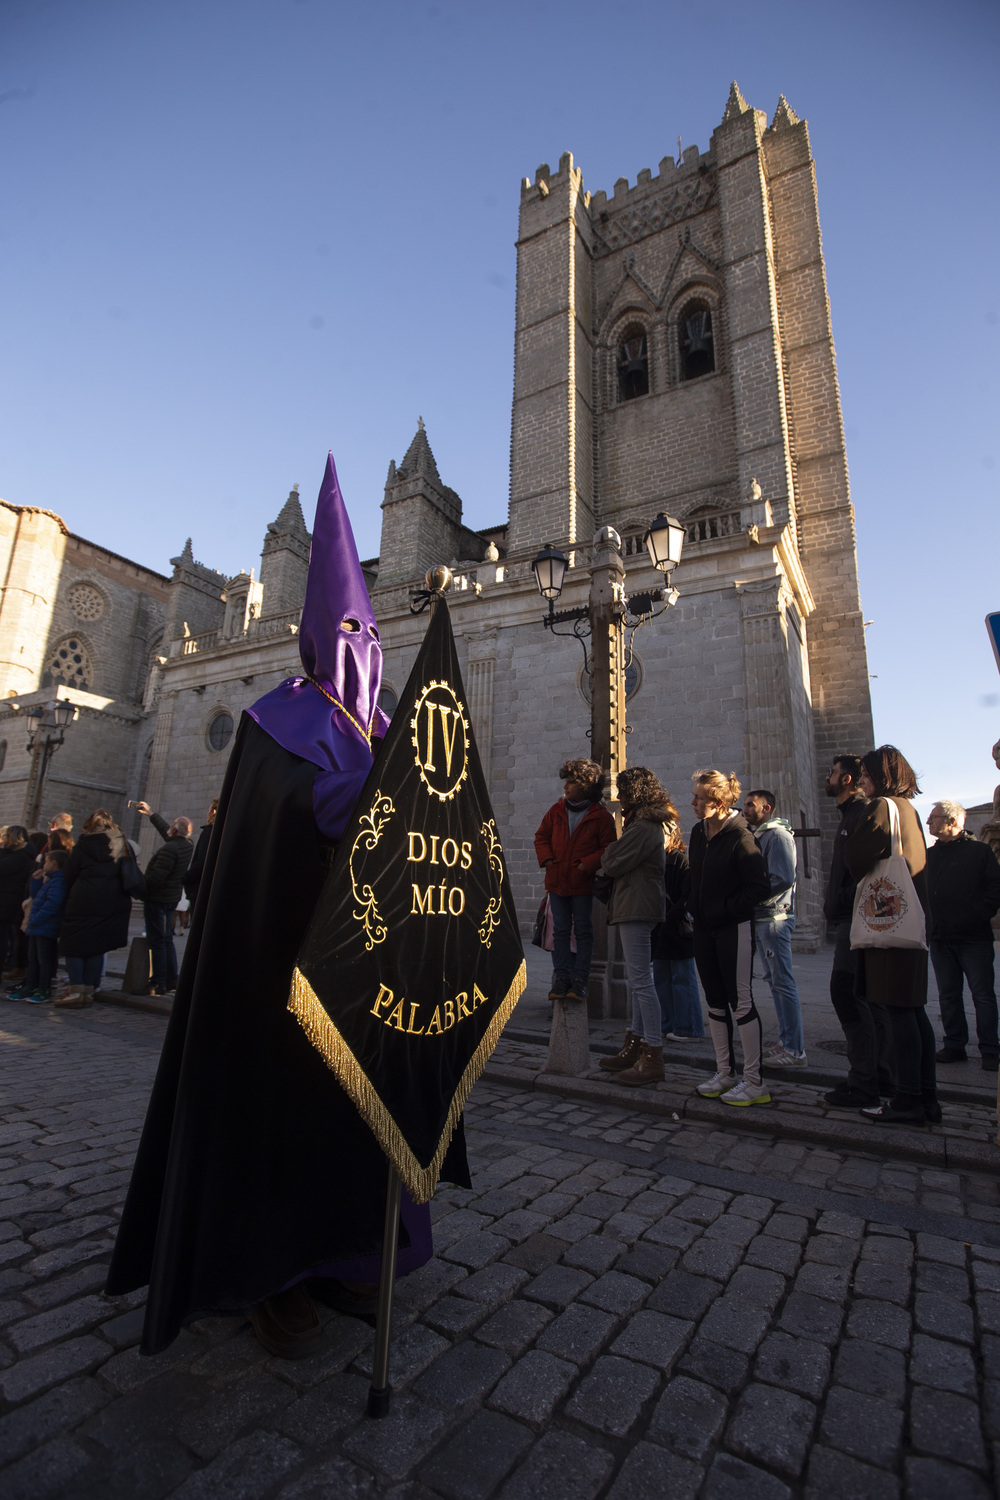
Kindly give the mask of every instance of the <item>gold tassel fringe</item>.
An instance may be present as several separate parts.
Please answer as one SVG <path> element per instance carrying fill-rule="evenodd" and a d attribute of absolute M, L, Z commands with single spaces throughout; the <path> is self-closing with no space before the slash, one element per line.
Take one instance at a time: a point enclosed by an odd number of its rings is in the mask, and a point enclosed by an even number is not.
<path fill-rule="evenodd" d="M 401 1178 L 415 1202 L 426 1203 L 433 1195 L 448 1146 L 471 1090 L 481 1074 L 515 1006 L 526 987 L 526 967 L 523 959 L 515 978 L 460 1079 L 436 1150 L 427 1168 L 422 1168 L 393 1118 L 300 969 L 294 969 L 288 1005 L 311 1042 L 340 1081 Z"/>

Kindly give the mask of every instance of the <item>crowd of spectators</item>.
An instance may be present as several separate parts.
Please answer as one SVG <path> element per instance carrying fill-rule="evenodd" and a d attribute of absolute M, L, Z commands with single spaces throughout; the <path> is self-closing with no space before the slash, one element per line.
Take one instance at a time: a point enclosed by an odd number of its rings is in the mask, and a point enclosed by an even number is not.
<path fill-rule="evenodd" d="M 108 952 L 128 946 L 133 899 L 141 900 L 150 966 L 149 995 L 169 995 L 176 987 L 178 971 L 174 937 L 174 909 L 194 903 L 217 805 L 214 801 L 196 849 L 191 839 L 192 826 L 188 817 L 176 817 L 169 825 L 143 801 L 132 806 L 149 819 L 163 841 L 140 872 L 135 849 L 106 808 L 93 810 L 75 842 L 71 814 L 59 813 L 45 831 L 33 833 L 15 823 L 0 829 L 0 965 L 7 998 L 74 1009 L 89 1007 L 100 987 Z M 59 988 L 56 971 L 61 957 L 67 982 Z"/>
<path fill-rule="evenodd" d="M 596 762 L 579 758 L 560 767 L 564 795 L 547 811 L 534 839 L 547 890 L 535 939 L 553 950 L 552 1002 L 585 1004 L 593 950 L 593 900 L 608 902 L 607 923 L 618 931 L 630 997 L 631 1019 L 620 1053 L 599 1062 L 623 1086 L 640 1086 L 664 1079 L 663 1042 L 705 1036 L 698 977 L 718 1071 L 697 1088 L 701 1095 L 739 1108 L 771 1102 L 762 1067 L 807 1067 L 801 1004 L 794 976 L 791 941 L 795 926 L 796 848 L 793 827 L 779 815 L 775 793 L 763 788 L 748 793 L 741 810 L 738 778 L 710 768 L 693 774 L 696 820 L 686 851 L 675 806 L 653 772 L 640 766 L 619 775 L 620 832 L 602 799 L 606 778 Z M 862 755 L 836 755 L 825 786 L 840 808 L 823 910 L 834 949 L 829 994 L 848 1049 L 846 1080 L 825 1096 L 830 1107 L 857 1109 L 874 1124 L 939 1122 L 936 1065 L 967 1062 L 970 1033 L 962 986 L 969 984 L 982 1070 L 996 1072 L 1000 1055 L 992 921 L 1000 908 L 1000 865 L 990 845 L 965 832 L 965 809 L 947 798 L 935 804 L 928 818 L 931 848 L 912 802 L 919 792 L 916 774 L 896 746 L 884 745 Z M 888 894 L 893 913 L 919 916 L 919 935 L 868 937 L 857 926 L 858 891 L 870 880 L 883 880 L 878 900 L 886 900 L 886 863 L 895 855 L 907 889 Z M 766 1054 L 754 989 L 754 958 L 773 998 L 779 1038 Z M 944 1036 L 939 1049 L 927 1015 L 928 957 L 936 975 Z"/>

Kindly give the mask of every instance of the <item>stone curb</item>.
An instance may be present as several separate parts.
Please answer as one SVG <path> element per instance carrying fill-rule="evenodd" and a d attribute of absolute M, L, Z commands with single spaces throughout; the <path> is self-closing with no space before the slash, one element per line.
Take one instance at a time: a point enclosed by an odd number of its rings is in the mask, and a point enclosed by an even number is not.
<path fill-rule="evenodd" d="M 667 1118 L 715 1124 L 819 1144 L 836 1149 L 860 1151 L 884 1157 L 903 1158 L 952 1170 L 962 1167 L 995 1172 L 1000 1168 L 1000 1148 L 994 1145 L 942 1136 L 929 1129 L 873 1126 L 851 1120 L 819 1119 L 750 1108 L 739 1110 L 678 1091 L 640 1089 L 625 1091 L 621 1086 L 592 1079 L 544 1073 L 490 1061 L 484 1073 L 486 1080 L 524 1089 Z"/>
<path fill-rule="evenodd" d="M 167 1017 L 171 1014 L 171 1002 L 164 998 L 132 995 L 122 991 L 104 991 L 94 996 L 95 1003 L 101 1003 L 135 1010 Z"/>
<path fill-rule="evenodd" d="M 763 1075 L 776 1082 L 783 1080 L 830 1089 L 844 1082 L 845 1072 L 826 1071 L 822 1067 L 788 1068 L 771 1066 L 765 1059 L 762 1065 Z M 957 1103 L 983 1104 L 992 1108 L 996 1094 L 995 1075 L 990 1074 L 988 1083 L 980 1087 L 938 1081 L 939 1098 Z M 710 1075 L 716 1068 L 715 1056 L 695 1053 L 688 1048 L 678 1047 L 664 1043 L 664 1061 L 701 1069 Z M 546 1048 L 549 1044 L 549 1033 L 508 1026 L 504 1032 L 504 1038 Z M 603 1055 L 614 1055 L 620 1050 L 621 1040 L 607 1041 L 592 1034 L 590 1044 L 591 1052 Z"/>

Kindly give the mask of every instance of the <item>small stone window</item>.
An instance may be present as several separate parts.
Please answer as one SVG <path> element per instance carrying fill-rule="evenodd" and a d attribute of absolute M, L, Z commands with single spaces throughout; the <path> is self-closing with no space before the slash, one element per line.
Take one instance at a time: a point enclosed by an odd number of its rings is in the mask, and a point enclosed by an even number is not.
<path fill-rule="evenodd" d="M 86 689 L 92 685 L 94 674 L 92 662 L 86 647 L 76 636 L 66 638 L 57 645 L 47 665 L 47 676 L 50 680 L 43 685 L 50 686 L 61 681 L 72 687 Z"/>
<path fill-rule="evenodd" d="M 7 751 L 7 740 L 0 740 L 0 771 L 2 771 L 5 763 Z"/>
<path fill-rule="evenodd" d="M 89 583 L 76 583 L 69 589 L 67 597 L 70 610 L 76 618 L 82 621 L 95 621 L 103 615 L 105 608 L 105 601 L 99 590 Z"/>
<path fill-rule="evenodd" d="M 378 708 L 391 720 L 398 704 L 398 699 L 396 694 L 391 688 L 383 687 L 380 691 L 377 702 Z"/>
<path fill-rule="evenodd" d="M 208 748 L 214 752 L 222 751 L 229 743 L 232 737 L 234 729 L 234 721 L 231 714 L 226 711 L 221 711 L 214 716 L 210 722 L 207 733 L 207 740 Z"/>
<path fill-rule="evenodd" d="M 618 346 L 617 368 L 618 382 L 618 398 L 621 403 L 649 394 L 649 374 L 647 340 L 645 331 L 639 326 L 633 325 L 626 330 Z"/>
<path fill-rule="evenodd" d="M 679 321 L 679 332 L 681 380 L 690 380 L 715 371 L 714 339 L 711 310 L 706 303 L 696 302 L 688 305 L 684 310 Z"/>

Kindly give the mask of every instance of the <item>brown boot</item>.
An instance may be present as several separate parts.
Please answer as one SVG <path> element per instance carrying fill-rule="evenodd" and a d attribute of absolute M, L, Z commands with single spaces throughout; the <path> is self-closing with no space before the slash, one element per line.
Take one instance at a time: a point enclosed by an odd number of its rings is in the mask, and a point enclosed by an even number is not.
<path fill-rule="evenodd" d="M 259 1342 L 271 1353 L 281 1358 L 292 1359 L 308 1356 L 320 1346 L 322 1326 L 313 1301 L 303 1286 L 298 1284 L 263 1301 L 250 1310 L 250 1321 Z"/>
<path fill-rule="evenodd" d="M 638 1060 L 641 1043 L 641 1039 L 638 1034 L 628 1028 L 621 1051 L 613 1057 L 604 1057 L 599 1060 L 600 1069 L 615 1073 L 619 1073 L 629 1068 Z"/>
<path fill-rule="evenodd" d="M 56 998 L 54 1005 L 65 1008 L 87 1008 L 93 1004 L 93 998 L 94 986 L 75 986 L 69 988 L 64 994 Z"/>
<path fill-rule="evenodd" d="M 663 1081 L 665 1077 L 662 1046 L 651 1046 L 643 1041 L 640 1045 L 640 1053 L 634 1065 L 618 1074 L 616 1082 L 630 1086 L 638 1086 Z"/>

